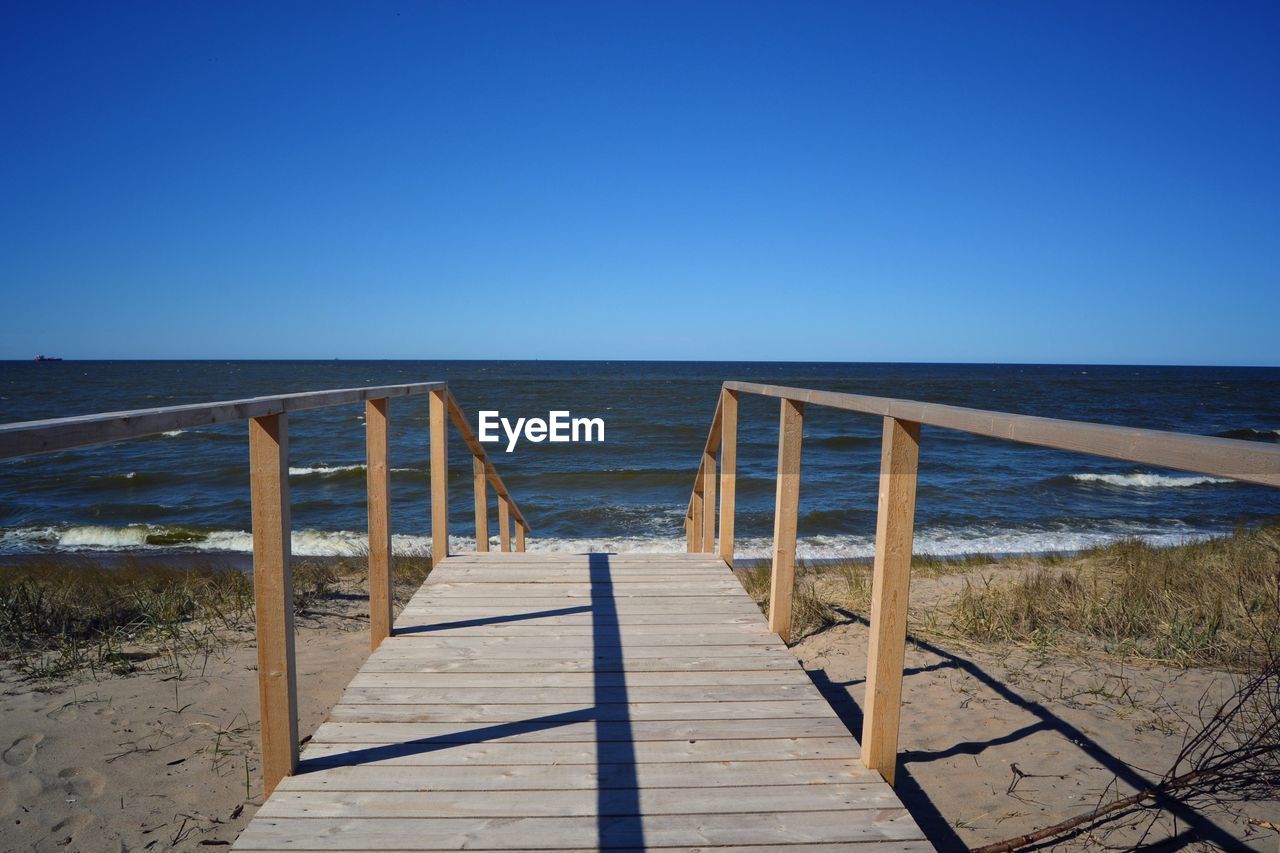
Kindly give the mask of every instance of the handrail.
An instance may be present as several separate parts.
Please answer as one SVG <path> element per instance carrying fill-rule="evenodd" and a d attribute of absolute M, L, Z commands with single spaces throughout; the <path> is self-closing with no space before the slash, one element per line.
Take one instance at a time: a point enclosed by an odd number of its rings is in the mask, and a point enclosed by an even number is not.
<path fill-rule="evenodd" d="M 355 403 L 373 399 L 419 395 L 447 387 L 442 381 L 421 383 L 326 390 L 147 409 L 113 412 L 4 424 L 0 426 L 0 459 L 4 459 L 107 443 L 182 429 L 196 428 L 303 410 Z"/>
<path fill-rule="evenodd" d="M 1242 440 L 1006 413 L 907 400 L 731 381 L 724 383 L 725 389 L 870 414 L 1043 447 L 1077 452 L 1271 486 L 1280 486 L 1280 447 Z"/>
<path fill-rule="evenodd" d="M 685 526 L 688 550 L 708 553 L 716 551 L 714 479 L 717 448 L 722 450 L 719 520 L 719 553 L 733 567 L 734 489 L 738 395 L 745 393 L 780 399 L 779 455 L 769 605 L 769 627 L 789 642 L 794 573 L 804 407 L 809 404 L 883 417 L 883 428 L 862 745 L 863 761 L 892 784 L 895 776 L 921 425 L 926 425 L 1010 441 L 1280 487 L 1280 447 L 1239 440 L 1007 413 L 916 401 L 737 381 L 724 381 L 686 512 Z"/>
<path fill-rule="evenodd" d="M 392 577 L 390 503 L 389 411 L 392 398 L 429 395 L 432 563 L 448 556 L 448 479 L 446 423 L 452 422 L 473 457 L 477 550 L 488 551 L 487 484 L 493 485 L 498 501 L 502 550 L 511 551 L 511 525 L 515 526 L 515 551 L 524 551 L 530 527 L 445 382 L 407 384 L 338 389 L 32 421 L 0 425 L 0 460 L 126 440 L 169 431 L 248 421 L 253 542 L 253 576 L 261 717 L 261 749 L 265 792 L 269 795 L 283 778 L 295 772 L 298 762 L 297 697 L 293 623 L 288 464 L 288 416 L 289 412 L 365 402 L 369 549 L 368 556 L 371 647 L 375 649 L 392 631 Z"/>

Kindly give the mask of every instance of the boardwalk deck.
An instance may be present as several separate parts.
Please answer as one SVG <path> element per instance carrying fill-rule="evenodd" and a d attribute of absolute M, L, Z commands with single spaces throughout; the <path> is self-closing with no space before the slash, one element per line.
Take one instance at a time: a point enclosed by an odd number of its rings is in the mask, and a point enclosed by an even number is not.
<path fill-rule="evenodd" d="M 283 781 L 237 840 L 236 850 L 509 850 L 678 848 L 932 850 L 890 787 L 858 759 L 858 745 L 722 562 L 711 555 L 543 555 L 498 553 L 449 557 L 399 615 L 395 634 L 372 655 L 304 750 L 299 773 Z"/>

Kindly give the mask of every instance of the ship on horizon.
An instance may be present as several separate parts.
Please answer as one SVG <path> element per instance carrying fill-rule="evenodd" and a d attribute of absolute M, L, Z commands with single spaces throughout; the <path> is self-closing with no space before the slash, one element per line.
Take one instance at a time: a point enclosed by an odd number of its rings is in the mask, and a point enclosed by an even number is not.
<path fill-rule="evenodd" d="M 38 354 L 33 361 L 38 362 L 60 362 L 64 359 L 60 357 L 54 357 Z"/>

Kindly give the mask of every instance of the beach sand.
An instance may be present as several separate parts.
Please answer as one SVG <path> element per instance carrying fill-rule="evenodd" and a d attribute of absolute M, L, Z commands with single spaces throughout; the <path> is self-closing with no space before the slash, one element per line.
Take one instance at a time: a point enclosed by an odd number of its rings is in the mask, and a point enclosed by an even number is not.
<path fill-rule="evenodd" d="M 208 656 L 150 660 L 134 676 L 79 677 L 54 684 L 19 680 L 11 670 L 0 671 L 0 850 L 208 850 L 231 844 L 262 800 L 258 763 L 256 653 L 247 634 Z M 1203 696 L 1220 696 L 1231 680 L 1223 673 L 1074 657 L 1036 658 L 1024 652 L 925 644 L 908 646 L 898 791 L 931 837 L 951 849 L 1003 839 L 1091 809 L 1117 773 L 1133 781 L 1131 765 L 1156 776 L 1170 764 Z M 326 597 L 322 615 L 300 619 L 297 646 L 301 736 L 312 733 L 369 652 L 360 589 Z M 849 614 L 846 621 L 800 641 L 793 650 L 855 735 L 860 735 L 867 630 L 859 615 Z M 1231 838 L 1249 838 L 1250 849 L 1276 851 L 1276 833 L 1219 820 Z M 1092 834 L 1065 841 L 1060 849 L 1097 849 L 1104 841 L 1123 848 L 1135 841 L 1133 833 Z M 961 581 L 951 576 L 922 579 L 913 590 L 913 604 Z M 1255 803 L 1252 815 L 1276 821 L 1280 804 Z"/>
<path fill-rule="evenodd" d="M 262 800 L 259 769 L 256 649 L 245 642 L 202 656 L 180 660 L 180 668 L 167 663 L 128 677 L 78 678 L 55 687 L 18 681 L 11 670 L 0 670 L 4 688 L 0 706 L 0 850 L 75 851 L 208 850 L 231 844 Z M 336 617 L 299 621 L 297 648 L 300 733 L 304 737 L 315 729 L 368 654 L 367 622 Z"/>

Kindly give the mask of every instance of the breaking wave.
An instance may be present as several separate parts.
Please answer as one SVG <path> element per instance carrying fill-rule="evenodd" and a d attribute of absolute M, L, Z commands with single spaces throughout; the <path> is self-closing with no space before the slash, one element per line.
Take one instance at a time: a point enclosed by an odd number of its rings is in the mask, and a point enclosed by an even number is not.
<path fill-rule="evenodd" d="M 1079 473 L 1070 475 L 1069 479 L 1078 482 L 1103 484 L 1116 487 L 1153 488 L 1181 488 L 1234 482 L 1229 479 L 1206 476 L 1176 476 L 1145 473 L 1113 474 L 1099 473 Z"/>

